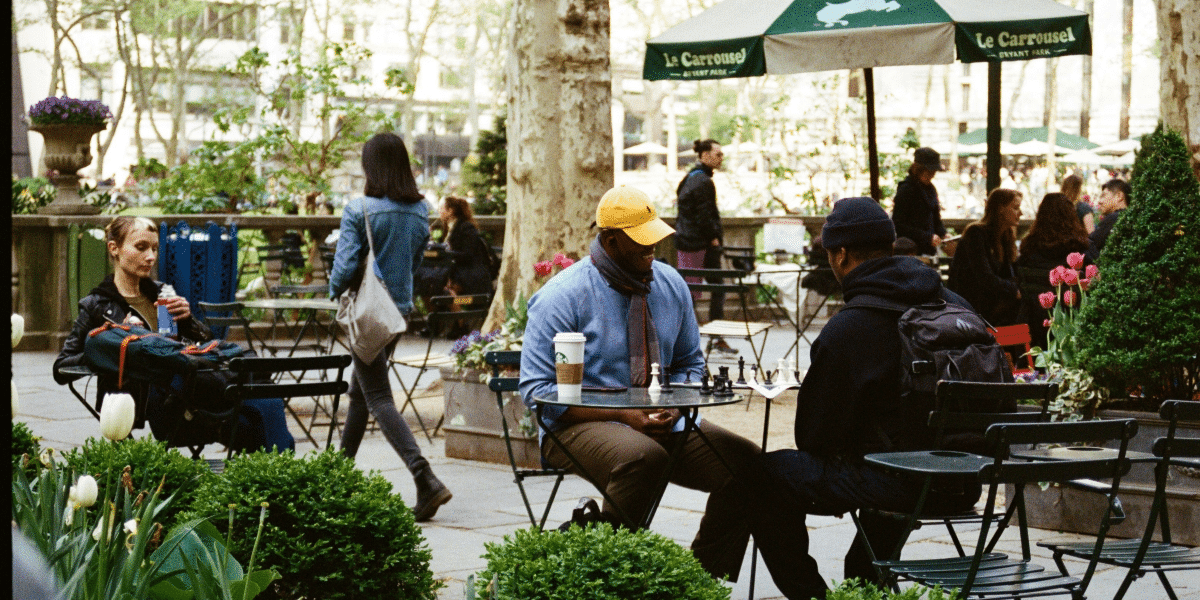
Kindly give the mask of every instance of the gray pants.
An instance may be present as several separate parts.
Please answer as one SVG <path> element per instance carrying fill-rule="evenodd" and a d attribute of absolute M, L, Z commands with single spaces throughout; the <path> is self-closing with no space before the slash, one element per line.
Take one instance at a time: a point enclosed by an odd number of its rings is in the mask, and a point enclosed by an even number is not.
<path fill-rule="evenodd" d="M 661 479 L 669 458 L 669 450 L 681 434 L 677 433 L 661 443 L 623 424 L 612 422 L 587 422 L 569 426 L 555 433 L 587 472 L 591 479 L 614 500 L 629 519 L 642 519 L 657 498 L 654 487 Z M 691 433 L 685 443 L 671 477 L 670 482 L 692 489 L 711 492 L 723 486 L 734 475 L 721 463 L 721 457 L 735 471 L 759 454 L 758 445 L 707 421 L 701 421 L 700 428 L 720 454 L 719 459 L 697 434 Z M 552 440 L 544 439 L 542 452 L 551 466 L 575 471 L 568 458 Z M 604 511 L 619 515 L 606 501 Z"/>
<path fill-rule="evenodd" d="M 393 340 L 370 365 L 353 356 L 353 368 L 348 392 L 349 406 L 341 442 L 341 449 L 348 456 L 355 457 L 362 439 L 368 419 L 368 413 L 374 417 L 385 437 L 409 469 L 414 475 L 427 467 L 427 460 L 423 457 L 410 427 L 397 410 L 388 372 L 388 360 L 397 344 Z"/>

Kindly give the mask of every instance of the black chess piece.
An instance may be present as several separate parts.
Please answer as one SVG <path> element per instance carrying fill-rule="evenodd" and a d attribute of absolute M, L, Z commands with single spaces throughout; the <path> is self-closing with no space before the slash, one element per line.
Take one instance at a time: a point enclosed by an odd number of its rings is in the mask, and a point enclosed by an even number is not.
<path fill-rule="evenodd" d="M 732 395 L 732 382 L 729 376 L 729 366 L 719 366 L 719 374 L 715 381 L 716 383 L 713 395 L 726 397 Z"/>
<path fill-rule="evenodd" d="M 660 393 L 673 393 L 673 388 L 671 384 L 670 372 L 668 368 L 664 366 L 660 371 L 659 379 L 660 383 Z"/>
<path fill-rule="evenodd" d="M 739 356 L 738 363 L 738 374 L 737 384 L 741 385 L 745 385 L 747 383 L 744 376 L 744 372 L 745 362 L 744 357 Z"/>
<path fill-rule="evenodd" d="M 768 386 L 772 385 L 773 374 L 776 373 L 775 371 L 765 370 L 763 371 L 764 381 L 763 385 Z"/>
<path fill-rule="evenodd" d="M 706 367 L 701 376 L 701 386 L 699 391 L 701 395 L 710 395 L 714 392 L 710 386 L 709 381 L 710 373 Z"/>
<path fill-rule="evenodd" d="M 794 381 L 798 383 L 802 382 L 801 381 L 799 373 L 799 370 L 794 370 L 793 373 Z"/>

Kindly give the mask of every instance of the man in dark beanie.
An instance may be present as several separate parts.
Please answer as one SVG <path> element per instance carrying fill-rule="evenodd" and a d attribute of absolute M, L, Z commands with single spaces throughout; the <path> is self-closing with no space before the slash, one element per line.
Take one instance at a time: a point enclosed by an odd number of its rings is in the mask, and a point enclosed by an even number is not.
<path fill-rule="evenodd" d="M 898 312 L 849 306 L 829 320 L 810 349 L 811 364 L 799 391 L 795 424 L 796 450 L 773 451 L 743 469 L 730 483 L 710 496 L 705 517 L 691 549 L 709 573 L 737 580 L 749 536 L 753 534 L 775 583 L 788 599 L 824 598 L 827 586 L 808 550 L 807 514 L 838 515 L 863 507 L 902 512 L 914 509 L 922 484 L 867 466 L 862 456 L 874 452 L 932 449 L 926 421 L 929 407 L 906 404 L 901 397 L 900 367 L 901 343 L 897 327 Z M 826 220 L 821 236 L 830 264 L 848 302 L 862 294 L 909 306 L 943 300 L 966 306 L 966 301 L 943 288 L 938 272 L 913 257 L 891 255 L 896 232 L 886 212 L 872 199 L 859 197 L 839 200 Z M 862 513 L 863 527 L 877 555 L 888 556 L 903 540 L 904 521 Z M 877 581 L 864 544 L 856 535 L 845 558 L 844 577 Z M 965 494 L 937 494 L 930 506 L 945 510 L 965 510 L 975 503 L 980 491 L 976 488 Z"/>

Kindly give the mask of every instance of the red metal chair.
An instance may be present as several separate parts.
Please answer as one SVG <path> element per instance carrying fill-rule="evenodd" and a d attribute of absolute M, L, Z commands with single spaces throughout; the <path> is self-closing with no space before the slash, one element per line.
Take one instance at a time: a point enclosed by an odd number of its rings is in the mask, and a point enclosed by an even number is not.
<path fill-rule="evenodd" d="M 1034 359 L 1030 354 L 1031 338 L 1030 329 L 1026 323 L 1013 325 L 989 328 L 999 344 L 1005 349 L 1010 361 L 1014 375 L 1029 373 L 1034 370 Z M 1010 347 L 1024 347 L 1024 355 L 1027 360 L 1027 367 L 1018 368 L 1017 364 L 1013 361 L 1013 352 Z"/>

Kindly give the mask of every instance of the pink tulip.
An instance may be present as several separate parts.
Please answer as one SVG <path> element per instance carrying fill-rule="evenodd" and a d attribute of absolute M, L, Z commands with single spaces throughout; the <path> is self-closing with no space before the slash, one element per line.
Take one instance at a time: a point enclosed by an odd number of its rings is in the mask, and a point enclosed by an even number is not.
<path fill-rule="evenodd" d="M 1076 299 L 1076 293 L 1072 290 L 1067 290 L 1063 295 L 1063 299 L 1064 303 L 1068 306 L 1074 306 Z"/>
<path fill-rule="evenodd" d="M 1043 309 L 1049 309 L 1053 307 L 1056 301 L 1056 296 L 1054 292 L 1046 292 L 1039 295 L 1038 298 L 1040 304 Z"/>
<path fill-rule="evenodd" d="M 560 267 L 564 269 L 573 265 L 575 261 L 569 258 L 564 257 L 561 262 Z"/>
<path fill-rule="evenodd" d="M 1084 260 L 1084 256 L 1080 253 L 1074 252 L 1069 254 L 1066 259 L 1067 264 L 1073 269 L 1078 269 L 1082 267 Z"/>
<path fill-rule="evenodd" d="M 1098 266 L 1094 265 L 1088 265 L 1085 269 L 1085 275 L 1087 279 L 1092 280 L 1098 279 L 1099 273 Z"/>
<path fill-rule="evenodd" d="M 1074 269 L 1066 269 L 1063 275 L 1062 279 L 1064 284 L 1071 285 L 1077 285 L 1079 281 L 1079 272 Z"/>
<path fill-rule="evenodd" d="M 1045 319 L 1043 322 L 1043 326 L 1048 329 L 1052 326 L 1052 320 L 1050 319 Z"/>
<path fill-rule="evenodd" d="M 1066 269 L 1060 265 L 1049 272 L 1049 281 L 1052 286 L 1058 286 L 1062 284 L 1063 280 L 1063 276 Z"/>
<path fill-rule="evenodd" d="M 552 260 L 552 264 L 556 266 L 563 267 L 568 266 L 563 263 L 569 260 L 563 253 L 560 252 L 555 254 Z"/>
<path fill-rule="evenodd" d="M 541 261 L 534 264 L 535 275 L 538 277 L 546 277 L 552 272 L 553 264 L 549 261 Z"/>
<path fill-rule="evenodd" d="M 1090 279 L 1085 278 L 1079 280 L 1079 284 L 1082 291 L 1088 291 L 1091 281 Z"/>

